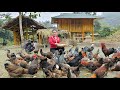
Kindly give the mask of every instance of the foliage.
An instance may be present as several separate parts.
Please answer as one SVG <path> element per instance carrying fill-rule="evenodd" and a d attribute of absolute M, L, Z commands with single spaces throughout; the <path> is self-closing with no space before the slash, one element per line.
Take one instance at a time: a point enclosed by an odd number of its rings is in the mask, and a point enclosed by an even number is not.
<path fill-rule="evenodd" d="M 30 18 L 35 19 L 38 17 L 40 17 L 40 12 L 22 12 L 22 16 L 23 15 L 27 16 L 27 14 Z"/>
<path fill-rule="evenodd" d="M 1 28 L 0 29 L 0 38 L 7 40 L 12 42 L 13 40 L 13 33 L 9 30 L 5 30 Z M 0 17 L 1 15 L 2 19 L 0 19 L 0 27 L 4 24 L 9 20 L 11 20 L 11 16 L 10 15 L 12 14 L 9 13 L 5 13 L 7 14 L 0 14 Z M 2 42 L 1 41 L 1 43 L 2 43 Z"/>
<path fill-rule="evenodd" d="M 102 27 L 101 24 L 97 19 L 94 23 L 94 27 L 95 33 L 98 29 L 99 31 Z"/>
<path fill-rule="evenodd" d="M 100 37 L 104 37 L 108 36 L 112 34 L 112 30 L 111 32 L 110 27 L 104 27 L 103 29 L 98 31 L 98 35 L 99 33 Z"/>

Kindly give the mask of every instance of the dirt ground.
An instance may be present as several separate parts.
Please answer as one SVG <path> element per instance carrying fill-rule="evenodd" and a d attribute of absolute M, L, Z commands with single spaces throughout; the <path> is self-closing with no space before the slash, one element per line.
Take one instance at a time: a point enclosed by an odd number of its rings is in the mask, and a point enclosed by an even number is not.
<path fill-rule="evenodd" d="M 10 78 L 7 72 L 4 67 L 4 63 L 5 63 L 7 58 L 6 51 L 4 50 L 8 49 L 12 50 L 10 51 L 15 53 L 20 51 L 22 49 L 19 47 L 11 46 L 9 47 L 1 47 L 0 50 L 0 78 Z M 80 74 L 79 78 L 88 78 L 92 75 L 91 74 L 86 68 L 80 68 L 81 73 Z M 100 49 L 100 56 L 104 57 L 104 56 L 101 50 L 99 42 L 95 42 L 97 43 L 94 43 L 95 44 L 95 48 L 93 52 L 94 53 L 98 50 L 96 49 Z M 120 46 L 120 43 L 115 43 L 117 44 L 113 43 L 108 43 L 105 45 L 109 48 L 110 47 L 118 48 L 116 47 Z M 35 74 L 36 78 L 44 78 L 45 76 L 41 70 L 40 69 L 36 75 Z M 114 77 L 116 73 L 119 73 L 117 72 L 112 72 L 108 71 L 107 77 L 106 75 L 105 78 L 113 78 Z M 78 45 L 80 49 L 81 48 L 85 46 L 90 46 L 92 43 L 82 43 Z M 30 78 L 33 76 L 29 75 L 25 75 L 21 78 Z M 44 53 L 45 52 L 49 51 L 49 48 L 43 48 Z M 66 47 L 65 50 L 69 50 L 70 47 Z"/>

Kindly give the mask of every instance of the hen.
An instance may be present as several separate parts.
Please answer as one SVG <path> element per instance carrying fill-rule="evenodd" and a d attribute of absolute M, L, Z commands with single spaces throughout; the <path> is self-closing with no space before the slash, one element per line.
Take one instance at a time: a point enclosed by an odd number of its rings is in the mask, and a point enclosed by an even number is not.
<path fill-rule="evenodd" d="M 105 63 L 107 64 L 104 64 L 99 68 L 94 71 L 91 77 L 92 79 L 93 77 L 94 75 L 94 78 L 104 78 L 105 74 L 106 75 L 109 68 L 109 63 Z"/>
<path fill-rule="evenodd" d="M 35 75 L 33 74 L 37 73 L 39 66 L 38 62 L 38 58 L 36 57 L 34 57 L 34 59 L 31 63 L 28 69 L 28 73 L 32 75 Z"/>
<path fill-rule="evenodd" d="M 80 61 L 83 57 L 81 52 L 79 52 L 79 55 L 74 58 L 74 59 L 67 63 L 68 64 L 71 66 L 78 66 Z"/>
<path fill-rule="evenodd" d="M 24 74 L 28 74 L 28 69 L 25 69 L 19 66 L 15 65 L 11 63 L 5 63 L 4 65 L 6 70 L 7 70 L 11 78 L 12 77 L 20 77 Z"/>
<path fill-rule="evenodd" d="M 118 61 L 116 65 L 115 64 L 114 68 L 111 69 L 111 71 L 120 71 L 120 61 Z"/>

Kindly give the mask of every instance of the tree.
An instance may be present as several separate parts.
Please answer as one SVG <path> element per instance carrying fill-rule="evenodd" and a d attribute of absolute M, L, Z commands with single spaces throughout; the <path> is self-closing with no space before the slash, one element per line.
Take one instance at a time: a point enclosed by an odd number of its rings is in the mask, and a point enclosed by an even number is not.
<path fill-rule="evenodd" d="M 26 15 L 28 13 L 26 12 L 19 12 L 19 24 L 20 30 L 21 42 L 21 49 L 23 47 L 24 43 L 24 39 L 22 26 L 22 15 Z M 39 16 L 40 18 L 40 13 L 34 12 L 30 12 L 29 15 L 29 17 L 34 19 L 38 17 Z"/>
<path fill-rule="evenodd" d="M 6 39 L 10 41 L 10 42 L 13 41 L 13 35 L 12 31 L 3 29 L 4 28 L 0 28 L 0 38 Z M 7 22 L 7 21 L 11 19 L 11 14 L 9 13 L 3 13 L 1 14 L 0 12 L 0 18 L 1 16 L 0 21 L 0 27 L 3 27 L 1 26 Z"/>
<path fill-rule="evenodd" d="M 97 19 L 94 23 L 94 30 L 96 31 L 101 29 L 101 24 Z"/>

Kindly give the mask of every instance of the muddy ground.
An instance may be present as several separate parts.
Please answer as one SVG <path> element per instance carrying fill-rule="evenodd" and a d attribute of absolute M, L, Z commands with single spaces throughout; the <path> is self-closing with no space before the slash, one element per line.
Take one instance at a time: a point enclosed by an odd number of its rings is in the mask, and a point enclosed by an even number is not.
<path fill-rule="evenodd" d="M 7 59 L 6 52 L 5 50 L 8 49 L 10 49 L 12 53 L 13 51 L 15 53 L 20 51 L 22 49 L 20 47 L 14 46 L 7 47 L 9 46 L 6 47 L 1 47 L 0 50 L 0 78 L 10 78 L 7 72 L 4 67 L 4 63 L 7 62 L 5 60 Z M 91 73 L 85 68 L 80 68 L 81 72 L 79 78 L 89 78 L 91 75 Z M 100 49 L 100 54 L 103 58 L 104 57 L 103 53 L 101 51 L 100 44 L 98 43 L 94 43 L 95 44 L 95 48 L 93 52 L 94 53 L 98 50 L 96 49 Z M 112 78 L 117 74 L 115 73 L 120 73 L 117 71 L 118 72 L 113 71 L 115 72 L 108 71 L 107 77 L 106 75 L 105 78 Z M 116 47 L 120 46 L 120 43 L 107 43 L 106 45 L 108 48 L 111 47 L 118 48 Z M 36 75 L 35 74 L 36 78 L 44 78 L 45 76 L 41 70 L 40 69 Z M 82 43 L 78 45 L 80 48 L 86 46 L 90 46 L 92 43 Z M 25 75 L 21 78 L 32 78 L 32 76 L 30 75 Z M 49 51 L 49 48 L 43 48 L 44 53 L 45 52 Z M 66 47 L 65 50 L 67 50 L 71 47 Z"/>

